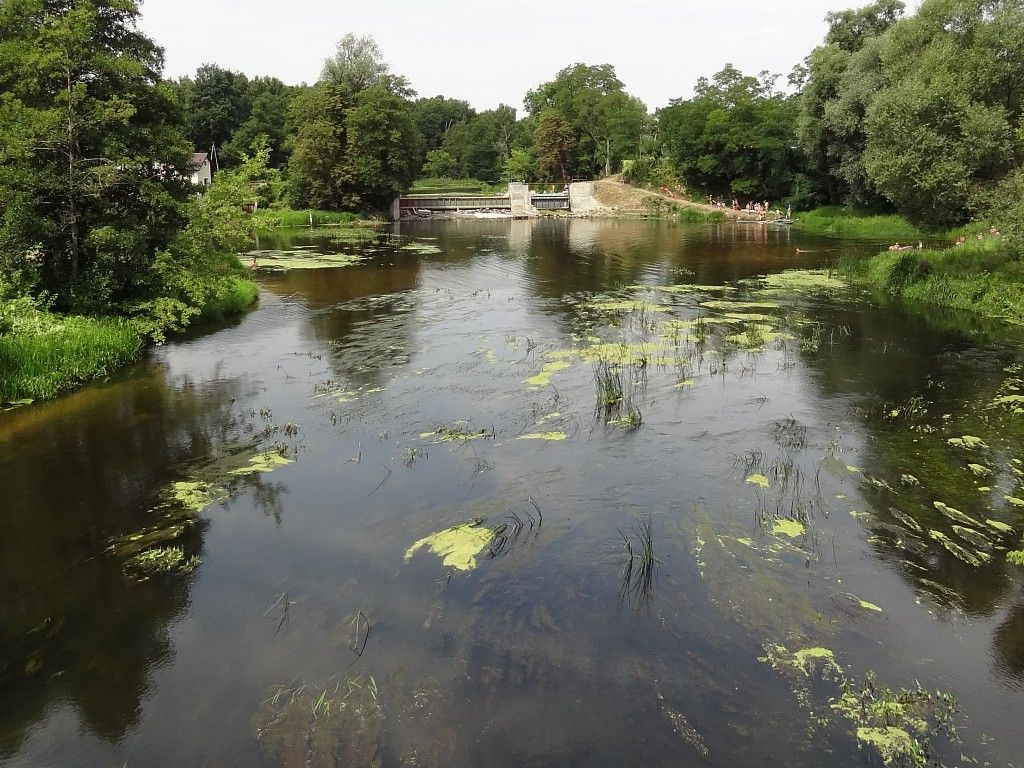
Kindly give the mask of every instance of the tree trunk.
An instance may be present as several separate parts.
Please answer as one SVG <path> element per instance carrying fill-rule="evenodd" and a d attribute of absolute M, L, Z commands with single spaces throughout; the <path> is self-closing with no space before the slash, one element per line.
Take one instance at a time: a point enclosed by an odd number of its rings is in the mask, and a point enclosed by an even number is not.
<path fill-rule="evenodd" d="M 72 96 L 71 73 L 69 68 L 66 73 L 67 94 L 68 98 L 67 111 L 67 134 L 68 176 L 69 222 L 71 241 L 71 279 L 73 283 L 78 280 L 80 266 L 80 238 L 76 197 L 77 193 L 75 174 L 75 137 L 72 107 Z"/>

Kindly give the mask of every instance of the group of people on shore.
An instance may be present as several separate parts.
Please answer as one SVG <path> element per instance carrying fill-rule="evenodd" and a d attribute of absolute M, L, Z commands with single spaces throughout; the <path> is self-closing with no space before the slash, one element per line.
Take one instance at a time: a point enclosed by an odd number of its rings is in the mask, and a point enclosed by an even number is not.
<path fill-rule="evenodd" d="M 772 211 L 770 201 L 766 200 L 762 201 L 749 200 L 745 206 L 741 206 L 739 200 L 734 197 L 731 203 L 731 207 L 735 212 L 744 211 L 748 213 L 756 214 L 763 218 L 773 215 L 777 218 L 781 218 L 784 213 L 780 210 Z M 708 204 L 714 207 L 723 209 L 727 207 L 723 200 L 712 195 L 708 195 Z M 788 205 L 785 215 L 785 219 L 791 219 L 792 215 L 792 209 Z"/>

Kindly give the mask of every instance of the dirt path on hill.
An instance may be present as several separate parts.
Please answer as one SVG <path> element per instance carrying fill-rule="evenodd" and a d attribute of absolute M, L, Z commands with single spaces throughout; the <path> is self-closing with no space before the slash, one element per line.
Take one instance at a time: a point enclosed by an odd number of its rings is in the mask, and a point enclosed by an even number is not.
<path fill-rule="evenodd" d="M 688 200 L 662 193 L 638 188 L 613 178 L 594 181 L 594 199 L 603 207 L 623 212 L 642 212 L 647 210 L 644 200 L 651 198 L 659 200 L 685 208 L 689 208 L 708 213 L 720 212 L 728 217 L 740 219 L 756 219 L 758 215 L 745 211 L 735 211 L 730 208 L 721 208 Z"/>

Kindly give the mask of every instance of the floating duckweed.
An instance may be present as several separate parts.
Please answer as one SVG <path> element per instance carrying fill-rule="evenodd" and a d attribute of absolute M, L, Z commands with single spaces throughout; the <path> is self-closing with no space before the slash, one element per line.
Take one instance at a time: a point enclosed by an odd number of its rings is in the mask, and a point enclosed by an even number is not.
<path fill-rule="evenodd" d="M 771 485 L 769 480 L 764 474 L 752 474 L 746 478 L 746 482 L 762 488 L 767 488 Z"/>
<path fill-rule="evenodd" d="M 892 515 L 909 529 L 919 534 L 923 533 L 923 529 L 917 521 L 909 515 L 896 508 L 890 508 L 889 510 Z"/>
<path fill-rule="evenodd" d="M 720 300 L 701 302 L 701 306 L 707 308 L 727 311 L 734 310 L 761 309 L 778 309 L 780 305 L 776 302 L 738 301 Z"/>
<path fill-rule="evenodd" d="M 490 529 L 481 526 L 483 521 L 479 519 L 463 523 L 433 534 L 417 541 L 406 552 L 404 558 L 407 562 L 421 548 L 426 547 L 433 553 L 441 557 L 444 565 L 458 570 L 469 571 L 477 566 L 477 556 L 495 540 L 495 533 Z"/>
<path fill-rule="evenodd" d="M 1007 553 L 1007 561 L 1015 566 L 1024 567 L 1024 550 L 1017 550 L 1015 551 L 1011 551 Z"/>
<path fill-rule="evenodd" d="M 796 270 L 788 270 L 771 274 L 759 280 L 768 287 L 794 291 L 833 291 L 847 287 L 847 283 L 825 270 Z"/>
<path fill-rule="evenodd" d="M 143 574 L 166 573 L 174 572 L 184 574 L 191 573 L 202 563 L 198 556 L 186 557 L 184 550 L 180 547 L 171 546 L 169 547 L 158 547 L 145 550 L 133 556 L 127 563 L 127 569 Z"/>
<path fill-rule="evenodd" d="M 519 440 L 535 440 L 558 441 L 566 440 L 567 436 L 565 432 L 557 431 L 547 431 L 549 432 L 535 433 L 531 433 L 522 435 L 517 438 Z"/>
<path fill-rule="evenodd" d="M 979 477 L 985 477 L 992 474 L 991 470 L 983 465 L 971 463 L 967 465 L 973 474 Z"/>
<path fill-rule="evenodd" d="M 849 465 L 847 465 L 846 468 L 849 472 L 854 473 L 862 473 L 861 469 L 855 466 Z"/>
<path fill-rule="evenodd" d="M 953 446 L 967 450 L 973 450 L 981 448 L 988 449 L 989 446 L 980 438 L 974 436 L 966 435 L 958 438 L 948 438 L 947 443 Z"/>
<path fill-rule="evenodd" d="M 736 541 L 741 544 L 750 548 L 755 548 L 756 546 L 754 541 L 749 538 L 744 537 L 742 538 L 737 538 Z"/>
<path fill-rule="evenodd" d="M 248 464 L 230 471 L 229 474 L 234 475 L 245 475 L 270 472 L 279 467 L 292 463 L 293 459 L 288 458 L 277 451 L 267 451 L 258 454 L 249 459 Z"/>
<path fill-rule="evenodd" d="M 766 656 L 758 657 L 760 661 L 767 662 L 775 669 L 779 670 L 787 668 L 797 670 L 808 676 L 817 668 L 823 675 L 832 673 L 841 674 L 842 670 L 836 661 L 833 650 L 822 647 L 811 647 L 791 652 L 782 645 L 776 644 L 770 644 L 765 647 Z"/>
<path fill-rule="evenodd" d="M 859 741 L 872 746 L 879 752 L 885 765 L 890 766 L 905 759 L 910 759 L 914 765 L 924 765 L 925 758 L 917 741 L 905 730 L 891 726 L 879 727 L 881 728 L 865 727 L 858 727 L 857 732 L 857 737 Z"/>
<path fill-rule="evenodd" d="M 245 255 L 255 260 L 258 270 L 275 271 L 282 271 L 303 269 L 339 268 L 353 265 L 364 260 L 365 256 L 354 254 L 313 254 L 306 250 L 284 251 L 271 251 L 252 251 Z"/>
<path fill-rule="evenodd" d="M 200 481 L 180 481 L 172 484 L 170 492 L 171 497 L 187 508 L 197 513 L 202 511 L 212 504 L 222 500 L 226 497 L 225 492 L 209 483 Z"/>
<path fill-rule="evenodd" d="M 786 536 L 790 538 L 796 538 L 802 535 L 806 532 L 806 526 L 798 521 L 786 518 L 773 521 L 772 533 L 777 536 Z"/>
<path fill-rule="evenodd" d="M 1012 496 L 1006 495 L 1004 497 L 1007 502 L 1014 506 L 1019 507 L 1024 507 L 1024 500 Z"/>
<path fill-rule="evenodd" d="M 911 474 L 901 474 L 901 483 L 908 487 L 920 487 L 921 483 L 917 477 Z"/>
<path fill-rule="evenodd" d="M 541 371 L 537 374 L 525 380 L 525 383 L 535 388 L 546 386 L 551 382 L 553 375 L 557 372 L 571 367 L 570 363 L 564 361 L 556 360 L 556 361 L 545 363 Z"/>
<path fill-rule="evenodd" d="M 603 312 L 636 312 L 640 313 L 645 312 L 662 313 L 671 311 L 669 307 L 662 305 L 655 304 L 642 300 L 623 300 L 619 301 L 607 301 L 591 302 L 584 305 L 586 307 L 593 310 Z"/>
<path fill-rule="evenodd" d="M 858 605 L 863 609 L 877 612 L 882 612 L 882 608 L 874 603 L 864 600 L 858 598 L 857 601 Z"/>

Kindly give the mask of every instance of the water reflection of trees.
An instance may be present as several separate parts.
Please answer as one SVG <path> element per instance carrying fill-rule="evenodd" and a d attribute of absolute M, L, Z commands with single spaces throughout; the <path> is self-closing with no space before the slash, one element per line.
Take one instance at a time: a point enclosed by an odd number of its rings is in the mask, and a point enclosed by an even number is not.
<path fill-rule="evenodd" d="M 155 490 L 178 478 L 177 467 L 207 458 L 231 420 L 230 407 L 240 388 L 229 381 L 203 388 L 169 386 L 160 370 L 110 386 L 90 388 L 57 401 L 6 416 L 0 436 L 0 525 L 6 534 L 0 538 L 0 652 L 0 757 L 16 754 L 33 724 L 41 720 L 57 701 L 73 702 L 88 730 L 109 741 L 117 741 L 138 719 L 153 667 L 165 663 L 172 653 L 167 626 L 187 609 L 192 575 L 160 577 L 139 584 L 127 578 L 118 559 L 104 555 L 108 538 L 147 526 Z M 188 550 L 201 551 L 203 526 L 190 528 Z"/>
<path fill-rule="evenodd" d="M 967 418 L 983 437 L 998 427 L 972 418 L 963 406 L 991 402 L 1015 353 L 1007 346 L 985 345 L 975 321 L 851 305 L 843 306 L 829 302 L 809 308 L 810 320 L 843 329 L 834 342 L 802 352 L 819 390 L 827 397 L 852 397 L 860 417 L 859 428 L 868 431 L 867 439 L 862 441 L 860 463 L 866 476 L 884 479 L 891 488 L 865 485 L 862 493 L 876 513 L 866 520 L 876 552 L 918 593 L 927 596 L 934 605 L 986 617 L 1002 611 L 1017 580 L 999 550 L 992 552 L 992 562 L 977 568 L 966 564 L 928 539 L 929 520 L 935 515 L 930 502 L 939 499 L 981 521 L 992 516 L 986 495 L 978 492 L 974 479 L 967 475 L 964 464 L 975 459 L 965 457 L 956 465 L 946 442 L 944 414 L 954 423 Z M 1024 605 L 1018 603 L 1010 607 L 992 638 L 996 666 L 1002 673 L 1024 680 Z M 886 514 L 891 506 L 916 519 L 925 531 L 918 546 L 906 546 L 916 536 Z M 890 418 L 893 407 L 909 402 L 917 397 L 927 410 L 915 421 Z M 913 475 L 922 485 L 921 494 L 899 483 L 904 474 Z M 1004 429 L 998 436 L 1014 440 Z"/>

